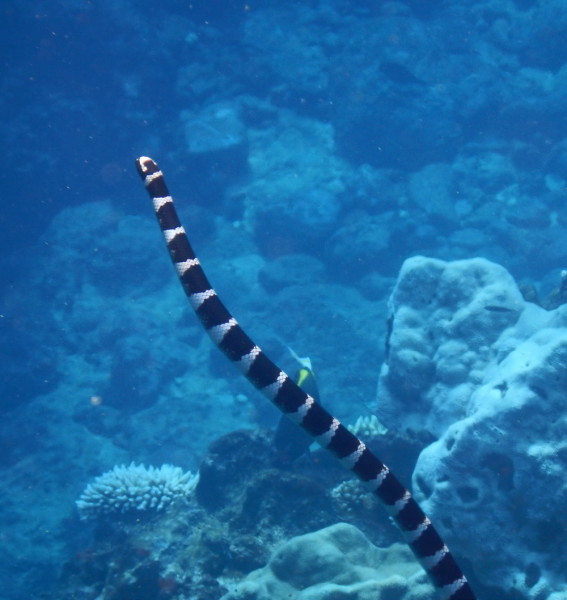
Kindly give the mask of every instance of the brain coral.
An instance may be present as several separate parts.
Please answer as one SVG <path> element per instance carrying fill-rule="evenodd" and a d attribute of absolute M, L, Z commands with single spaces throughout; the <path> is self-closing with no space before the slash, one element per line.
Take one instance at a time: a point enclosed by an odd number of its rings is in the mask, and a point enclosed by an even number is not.
<path fill-rule="evenodd" d="M 141 511 L 160 512 L 176 501 L 186 499 L 193 491 L 198 481 L 198 475 L 190 472 L 184 473 L 181 468 L 166 464 L 158 468 L 151 466 L 147 468 L 143 465 L 137 465 L 132 462 L 129 466 L 123 465 L 116 466 L 111 470 L 96 478 L 87 486 L 76 503 L 80 516 L 82 520 L 108 515 L 126 514 L 135 511 Z"/>

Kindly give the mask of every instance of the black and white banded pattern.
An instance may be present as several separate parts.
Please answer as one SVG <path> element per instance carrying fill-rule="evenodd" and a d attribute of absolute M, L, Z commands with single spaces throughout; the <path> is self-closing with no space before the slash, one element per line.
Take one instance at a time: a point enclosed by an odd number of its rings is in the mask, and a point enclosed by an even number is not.
<path fill-rule="evenodd" d="M 447 547 L 427 517 L 410 494 L 387 467 L 354 435 L 304 391 L 284 372 L 270 360 L 242 329 L 217 296 L 195 255 L 178 217 L 162 173 L 156 163 L 148 157 L 141 157 L 136 162 L 138 171 L 153 202 L 155 211 L 171 257 L 189 301 L 205 329 L 214 342 L 257 388 L 289 418 L 307 431 L 321 446 L 329 451 L 361 480 L 369 490 L 379 498 L 402 531 L 410 547 L 438 590 L 440 598 L 447 600 L 475 600 L 475 596 L 467 580 Z"/>

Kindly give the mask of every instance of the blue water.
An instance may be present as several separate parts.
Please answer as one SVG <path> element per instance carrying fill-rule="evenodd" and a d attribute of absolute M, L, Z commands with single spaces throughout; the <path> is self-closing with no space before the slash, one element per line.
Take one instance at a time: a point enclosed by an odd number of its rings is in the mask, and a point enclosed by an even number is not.
<path fill-rule="evenodd" d="M 386 332 L 386 302 L 403 259 L 418 254 L 447 259 L 481 256 L 504 265 L 519 282 L 531 284 L 543 298 L 557 283 L 566 264 L 567 92 L 567 9 L 562 1 L 373 1 L 281 2 L 102 0 L 5 0 L 0 9 L 1 86 L 0 255 L 1 452 L 0 575 L 5 600 L 31 598 L 55 589 L 63 563 L 92 543 L 92 530 L 80 527 L 74 503 L 89 480 L 119 463 L 172 464 L 196 471 L 211 441 L 237 428 L 274 428 L 278 416 L 209 344 L 188 309 L 168 260 L 150 205 L 133 164 L 143 154 L 159 160 L 196 248 L 225 302 L 274 359 L 294 369 L 287 347 L 313 359 L 324 403 L 347 423 L 372 410 Z"/>

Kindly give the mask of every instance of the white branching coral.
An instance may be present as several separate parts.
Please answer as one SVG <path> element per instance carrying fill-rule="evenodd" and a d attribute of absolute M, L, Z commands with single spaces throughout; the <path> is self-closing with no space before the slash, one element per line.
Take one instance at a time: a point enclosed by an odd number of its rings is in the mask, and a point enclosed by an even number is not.
<path fill-rule="evenodd" d="M 359 480 L 354 479 L 345 481 L 336 486 L 331 490 L 330 495 L 336 510 L 343 518 L 350 519 L 364 514 L 364 511 L 373 511 L 377 510 L 377 500 L 375 496 L 370 495 Z"/>
<path fill-rule="evenodd" d="M 354 425 L 349 428 L 353 434 L 363 438 L 377 437 L 386 433 L 387 429 L 378 419 L 376 415 L 366 415 L 364 416 L 359 416 Z"/>
<path fill-rule="evenodd" d="M 365 491 L 358 480 L 347 480 L 334 487 L 331 491 L 330 495 L 334 503 L 340 514 L 345 514 L 351 517 L 355 511 L 356 513 L 356 507 L 361 505 L 365 495 Z"/>
<path fill-rule="evenodd" d="M 183 472 L 181 468 L 166 464 L 158 468 L 151 466 L 147 468 L 143 465 L 137 465 L 132 462 L 129 466 L 119 465 L 95 479 L 87 486 L 76 503 L 81 520 L 95 518 L 105 515 L 117 515 L 140 511 L 161 512 L 175 502 L 189 497 L 193 492 L 198 481 L 198 475 L 190 472 Z"/>

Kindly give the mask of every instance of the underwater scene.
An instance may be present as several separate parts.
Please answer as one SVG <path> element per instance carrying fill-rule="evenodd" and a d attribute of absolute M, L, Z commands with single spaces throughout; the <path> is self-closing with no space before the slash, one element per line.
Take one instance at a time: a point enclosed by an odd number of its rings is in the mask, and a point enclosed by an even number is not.
<path fill-rule="evenodd" d="M 567 3 L 563 0 L 193 0 L 4 0 L 0 9 L 2 64 L 1 90 L 0 321 L 0 600 L 567 600 Z"/>

